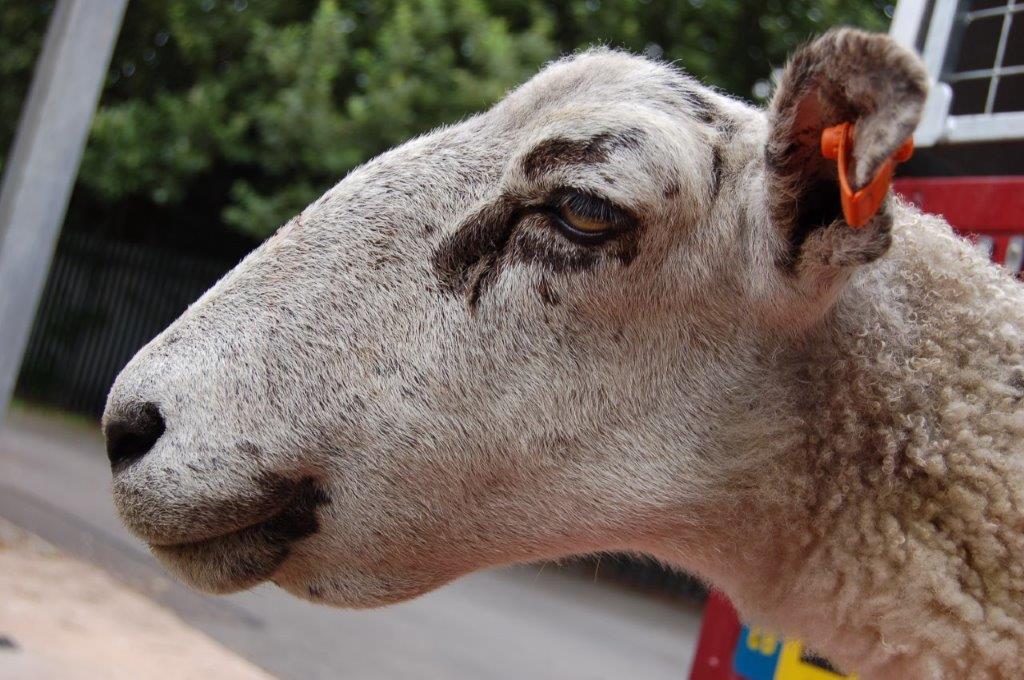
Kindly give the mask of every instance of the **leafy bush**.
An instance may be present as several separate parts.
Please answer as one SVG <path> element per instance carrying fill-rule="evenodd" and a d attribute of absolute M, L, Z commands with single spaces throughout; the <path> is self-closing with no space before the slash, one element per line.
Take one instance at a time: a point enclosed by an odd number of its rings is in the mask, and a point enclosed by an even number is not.
<path fill-rule="evenodd" d="M 360 162 L 414 135 L 485 108 L 557 55 L 598 42 L 675 61 L 709 83 L 749 99 L 765 96 L 769 73 L 798 42 L 838 22 L 883 29 L 886 7 L 875 0 L 688 0 L 574 0 L 566 2 L 495 0 L 366 0 L 343 4 L 335 0 L 133 0 L 129 6 L 85 156 L 69 220 L 73 228 L 96 229 L 136 239 L 212 242 L 226 238 L 224 226 L 252 238 L 263 238 Z M 0 145 L 7 146 L 50 8 L 44 3 L 5 3 L 0 11 L 0 77 L 11 84 L 0 98 Z"/>

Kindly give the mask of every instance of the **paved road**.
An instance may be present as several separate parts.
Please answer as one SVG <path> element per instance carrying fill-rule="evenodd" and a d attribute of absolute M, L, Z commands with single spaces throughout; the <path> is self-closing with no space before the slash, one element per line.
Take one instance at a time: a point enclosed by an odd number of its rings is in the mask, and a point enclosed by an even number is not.
<path fill-rule="evenodd" d="M 0 435 L 0 515 L 77 555 L 93 562 L 174 610 L 190 623 L 281 678 L 433 679 L 538 678 L 679 680 L 687 675 L 699 622 L 698 613 L 680 604 L 634 593 L 550 568 L 522 567 L 476 574 L 418 600 L 380 610 L 352 612 L 307 604 L 269 586 L 218 599 L 195 593 L 168 579 L 142 544 L 122 530 L 109 499 L 109 476 L 100 438 L 93 430 L 41 415 L 14 411 Z"/>

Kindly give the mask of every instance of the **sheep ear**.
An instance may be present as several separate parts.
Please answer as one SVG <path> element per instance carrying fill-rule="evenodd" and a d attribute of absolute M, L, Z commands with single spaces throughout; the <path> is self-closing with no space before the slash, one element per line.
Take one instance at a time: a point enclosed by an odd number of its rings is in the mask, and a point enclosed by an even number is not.
<path fill-rule="evenodd" d="M 769 216 L 784 244 L 780 261 L 795 269 L 818 266 L 844 267 L 869 262 L 884 254 L 889 247 L 891 218 L 888 198 L 873 220 L 860 229 L 852 229 L 843 221 L 835 161 L 825 159 L 820 152 L 823 129 L 847 121 L 855 124 L 850 174 L 854 191 L 868 184 L 885 160 L 912 134 L 919 120 L 927 91 L 927 74 L 918 57 L 883 34 L 872 34 L 853 29 L 837 29 L 829 32 L 797 51 L 786 65 L 769 109 L 770 131 L 765 153 Z"/>

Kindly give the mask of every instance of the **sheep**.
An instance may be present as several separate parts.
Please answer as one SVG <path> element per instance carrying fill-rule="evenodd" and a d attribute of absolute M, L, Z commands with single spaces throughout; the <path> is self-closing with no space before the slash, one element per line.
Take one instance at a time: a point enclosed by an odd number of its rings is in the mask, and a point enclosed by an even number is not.
<path fill-rule="evenodd" d="M 126 366 L 110 392 L 103 423 L 114 476 L 113 497 L 124 522 L 178 578 L 201 590 L 226 593 L 270 580 L 299 597 L 340 607 L 373 607 L 414 597 L 469 572 L 490 566 L 609 550 L 642 553 L 698 575 L 733 599 L 743 617 L 799 639 L 846 670 L 874 678 L 1024 677 L 1024 462 L 1018 442 L 1024 427 L 1024 290 L 943 223 L 890 196 L 867 224 L 854 230 L 841 216 L 835 164 L 819 153 L 822 130 L 841 121 L 855 124 L 851 178 L 861 188 L 916 127 L 927 92 L 927 77 L 917 57 L 885 36 L 838 28 L 796 51 L 766 111 L 727 97 L 668 65 L 602 48 L 555 62 L 485 113 L 409 142 L 353 171 L 240 263 Z"/>

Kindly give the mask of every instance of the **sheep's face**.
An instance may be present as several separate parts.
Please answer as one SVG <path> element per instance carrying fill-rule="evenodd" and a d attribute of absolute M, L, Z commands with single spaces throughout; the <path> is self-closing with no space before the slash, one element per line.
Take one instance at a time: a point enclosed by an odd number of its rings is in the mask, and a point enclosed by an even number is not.
<path fill-rule="evenodd" d="M 468 571 L 503 563 L 599 550 L 641 547 L 671 516 L 682 522 L 714 488 L 730 446 L 722 427 L 753 395 L 744 391 L 768 337 L 778 335 L 779 296 L 800 298 L 788 234 L 769 221 L 764 146 L 771 132 L 765 114 L 712 92 L 672 68 L 620 53 L 597 51 L 552 65 L 487 113 L 407 143 L 356 170 L 264 243 L 132 360 L 112 388 L 104 421 L 114 468 L 114 497 L 122 518 L 175 574 L 202 590 L 231 591 L 269 579 L 303 597 L 349 606 L 370 606 L 416 596 Z"/>

